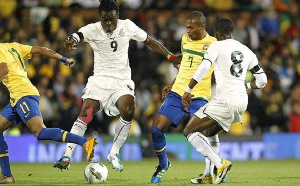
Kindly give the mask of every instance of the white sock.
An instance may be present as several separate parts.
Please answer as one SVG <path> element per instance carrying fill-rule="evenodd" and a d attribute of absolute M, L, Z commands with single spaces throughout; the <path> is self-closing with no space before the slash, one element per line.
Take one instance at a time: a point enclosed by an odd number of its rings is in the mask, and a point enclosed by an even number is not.
<path fill-rule="evenodd" d="M 219 154 L 220 146 L 218 134 L 216 135 L 211 137 L 207 137 L 208 140 L 213 150 L 218 154 Z M 207 158 L 205 158 L 206 167 L 205 168 L 204 175 L 207 176 L 213 176 L 214 164 Z"/>
<path fill-rule="evenodd" d="M 212 163 L 216 165 L 217 169 L 218 168 L 222 166 L 222 160 L 218 155 L 212 148 L 209 143 L 208 139 L 204 135 L 199 132 L 198 132 L 190 134 L 188 137 L 187 136 L 189 142 L 193 145 L 192 146 L 196 148 L 196 150 L 209 159 Z"/>
<path fill-rule="evenodd" d="M 80 136 L 83 136 L 87 128 L 87 124 L 82 121 L 79 119 L 77 119 L 74 123 L 70 132 L 71 133 L 76 134 Z M 67 144 L 66 148 L 65 153 L 64 155 L 69 157 L 71 158 L 74 152 L 77 145 L 78 144 L 72 143 L 67 143 Z"/>
<path fill-rule="evenodd" d="M 119 153 L 119 151 L 126 139 L 129 134 L 131 123 L 131 121 L 126 121 L 120 117 L 120 118 L 117 125 L 115 129 L 115 134 L 112 148 L 110 152 L 112 154 Z"/>

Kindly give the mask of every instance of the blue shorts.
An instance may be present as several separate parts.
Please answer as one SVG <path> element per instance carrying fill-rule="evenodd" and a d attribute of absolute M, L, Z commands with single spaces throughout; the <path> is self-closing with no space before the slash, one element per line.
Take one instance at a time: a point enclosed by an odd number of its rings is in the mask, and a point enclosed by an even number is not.
<path fill-rule="evenodd" d="M 24 124 L 25 123 L 33 117 L 36 116 L 42 116 L 42 115 L 39 108 L 39 101 L 40 97 L 38 96 L 26 96 L 24 97 L 23 97 L 19 100 L 18 101 L 14 107 L 12 107 L 10 103 L 2 110 L 0 114 L 5 118 L 10 121 L 11 121 L 16 124 L 18 124 L 21 120 Z"/>
<path fill-rule="evenodd" d="M 181 122 L 184 118 L 187 113 L 190 117 L 192 117 L 196 111 L 197 111 L 209 101 L 205 100 L 207 99 L 201 98 L 192 99 L 192 104 L 188 106 L 189 111 L 188 113 L 185 111 L 184 106 L 182 102 L 182 97 L 178 94 L 172 91 L 170 91 L 157 113 L 166 116 L 172 123 L 172 127 L 177 127 Z"/>

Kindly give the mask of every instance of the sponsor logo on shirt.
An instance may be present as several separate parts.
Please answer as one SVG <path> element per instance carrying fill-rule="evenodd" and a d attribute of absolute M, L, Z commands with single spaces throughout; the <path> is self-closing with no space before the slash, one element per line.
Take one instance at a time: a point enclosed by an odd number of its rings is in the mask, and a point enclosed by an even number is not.
<path fill-rule="evenodd" d="M 208 44 L 205 44 L 203 47 L 204 50 L 207 50 L 209 46 Z"/>

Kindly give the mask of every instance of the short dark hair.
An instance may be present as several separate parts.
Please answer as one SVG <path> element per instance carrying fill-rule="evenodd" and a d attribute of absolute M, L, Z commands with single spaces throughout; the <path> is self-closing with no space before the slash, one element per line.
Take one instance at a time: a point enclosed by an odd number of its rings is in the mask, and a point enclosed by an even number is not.
<path fill-rule="evenodd" d="M 187 20 L 192 20 L 192 19 L 200 23 L 206 23 L 206 19 L 204 15 L 200 12 L 199 11 L 196 11 L 192 12 L 192 13 L 188 15 Z"/>
<path fill-rule="evenodd" d="M 119 7 L 118 3 L 114 0 L 99 0 L 100 3 L 99 8 L 99 12 L 104 11 L 106 12 L 116 10 L 118 14 L 119 12 Z"/>
<path fill-rule="evenodd" d="M 221 19 L 217 20 L 215 28 L 217 32 L 221 32 L 225 34 L 231 34 L 231 33 L 234 29 L 234 24 L 232 20 L 228 18 L 219 18 Z"/>

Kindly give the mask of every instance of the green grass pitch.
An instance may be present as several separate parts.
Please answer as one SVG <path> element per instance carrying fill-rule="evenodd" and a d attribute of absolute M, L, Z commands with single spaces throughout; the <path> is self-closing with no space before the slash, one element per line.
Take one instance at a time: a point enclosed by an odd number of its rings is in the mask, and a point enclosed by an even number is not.
<path fill-rule="evenodd" d="M 277 185 L 286 185 L 293 186 L 300 185 L 300 162 L 296 160 L 283 160 L 281 161 L 259 161 L 233 162 L 233 166 L 227 175 L 228 182 L 222 185 L 230 186 L 233 185 L 237 186 L 242 185 L 254 185 L 261 186 L 268 185 L 272 186 Z M 13 163 L 11 166 L 16 181 L 16 185 L 89 185 L 85 180 L 83 173 L 87 162 L 81 163 L 72 163 L 70 169 L 61 171 L 52 167 L 51 163 Z M 150 159 L 145 159 L 140 162 L 124 162 L 124 171 L 120 173 L 112 169 L 110 164 L 106 162 L 101 162 L 108 167 L 109 174 L 108 179 L 103 185 L 132 185 L 136 186 L 145 185 L 151 185 L 150 180 L 157 164 L 157 158 L 152 158 Z M 182 162 L 171 158 L 172 167 L 165 174 L 163 178 L 163 182 L 156 185 L 173 185 L 171 186 L 192 185 L 189 178 L 196 176 L 204 170 L 204 163 L 200 162 L 190 161 Z"/>

